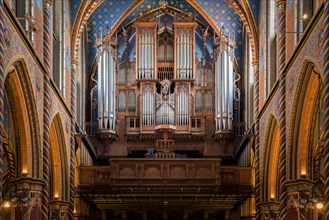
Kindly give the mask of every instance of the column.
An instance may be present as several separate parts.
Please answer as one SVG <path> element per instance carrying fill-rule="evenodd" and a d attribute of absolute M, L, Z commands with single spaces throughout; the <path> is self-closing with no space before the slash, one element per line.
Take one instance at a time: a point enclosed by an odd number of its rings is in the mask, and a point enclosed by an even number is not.
<path fill-rule="evenodd" d="M 287 208 L 286 203 L 287 195 L 285 190 L 286 172 L 286 117 L 285 110 L 286 112 L 285 105 L 285 72 L 284 72 L 286 56 L 286 37 L 285 33 L 286 29 L 286 0 L 277 0 L 278 22 L 278 34 L 279 38 L 278 43 L 279 59 L 278 63 L 279 75 L 279 93 L 280 97 L 279 104 L 279 117 L 280 139 L 279 162 L 279 174 L 280 178 L 279 183 L 280 195 L 279 193 L 280 209 L 280 219 L 286 219 L 287 213 Z"/>
<path fill-rule="evenodd" d="M 324 29 L 325 27 L 324 34 L 324 43 L 323 47 L 324 53 L 324 93 L 323 91 L 324 97 L 324 133 L 324 156 L 325 160 L 324 164 L 325 168 L 325 191 L 324 195 L 325 201 L 325 220 L 329 220 L 329 0 L 324 0 Z"/>
<path fill-rule="evenodd" d="M 270 201 L 268 202 L 264 202 L 259 204 L 259 215 L 258 215 L 260 219 L 273 219 L 275 220 L 279 218 L 279 212 L 280 204 L 278 202 Z"/>
<path fill-rule="evenodd" d="M 259 219 L 259 211 L 260 211 L 258 206 L 260 203 L 261 192 L 260 189 L 260 177 L 259 150 L 259 121 L 258 117 L 259 109 L 259 61 L 257 60 L 253 62 L 254 83 L 254 125 L 255 145 L 255 191 L 256 219 Z"/>
<path fill-rule="evenodd" d="M 50 148 L 49 139 L 50 115 L 49 111 L 50 107 L 50 80 L 51 64 L 50 37 L 51 31 L 50 20 L 51 16 L 50 7 L 52 3 L 52 0 L 43 0 L 43 41 L 44 45 L 43 46 L 43 59 L 46 70 L 44 77 L 44 99 L 43 122 L 43 162 L 44 160 L 43 167 L 43 177 L 44 183 L 43 198 L 42 215 L 42 219 L 48 219 L 48 212 L 49 190 L 49 180 Z"/>
<path fill-rule="evenodd" d="M 70 148 L 70 198 L 69 196 L 70 205 L 69 214 L 70 218 L 68 219 L 73 219 L 74 215 L 73 211 L 74 207 L 74 189 L 75 191 L 74 182 L 74 168 L 75 164 L 74 160 L 75 156 L 75 139 L 74 137 L 76 133 L 75 125 L 76 121 L 76 81 L 77 61 L 75 60 L 71 60 L 71 110 L 73 118 L 71 118 L 71 127 Z"/>
<path fill-rule="evenodd" d="M 15 215 L 15 219 L 31 219 L 38 220 L 43 218 L 42 212 L 43 204 L 41 203 L 43 195 L 42 190 L 43 192 L 43 181 L 39 180 L 32 179 L 28 177 L 22 177 L 13 182 L 13 187 L 12 196 L 13 200 L 11 201 L 12 205 Z M 48 220 L 48 215 L 47 218 Z"/>
<path fill-rule="evenodd" d="M 3 0 L 0 0 L 0 204 L 2 204 L 2 186 L 3 166 L 3 160 L 2 162 L 3 154 L 3 132 L 2 134 L 3 128 L 3 122 L 4 116 L 3 118 L 4 110 L 4 50 L 4 40 L 3 29 L 4 31 L 3 23 L 4 9 Z M 0 205 L 0 213 L 2 213 L 2 205 Z M 0 218 L 1 220 L 1 215 Z"/>
<path fill-rule="evenodd" d="M 70 214 L 70 202 L 63 201 L 59 200 L 49 201 L 49 214 L 50 218 L 48 219 L 71 219 L 69 218 Z"/>
<path fill-rule="evenodd" d="M 285 187 L 286 187 L 287 199 L 287 219 L 294 219 L 307 220 L 308 216 L 312 215 L 313 210 L 313 206 L 316 204 L 312 201 L 309 201 L 309 195 L 313 196 L 312 195 L 316 186 L 315 184 L 316 183 L 311 180 L 304 178 L 303 179 L 299 179 L 295 180 L 287 181 Z M 306 201 L 304 202 L 306 203 L 302 203 L 302 200 Z"/>

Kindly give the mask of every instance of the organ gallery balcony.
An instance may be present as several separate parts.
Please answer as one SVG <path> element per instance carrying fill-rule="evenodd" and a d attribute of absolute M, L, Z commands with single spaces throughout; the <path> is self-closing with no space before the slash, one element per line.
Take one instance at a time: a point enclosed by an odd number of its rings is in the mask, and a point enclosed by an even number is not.
<path fill-rule="evenodd" d="M 164 159 L 158 158 L 149 158 L 137 159 L 119 158 L 117 159 L 110 159 L 110 166 L 79 167 L 79 182 L 78 191 L 81 193 L 91 193 L 111 195 L 128 194 L 134 195 L 151 194 L 173 194 L 178 195 L 199 194 L 211 196 L 230 195 L 248 195 L 252 192 L 251 179 L 251 167 L 220 166 L 221 159 L 196 159 L 168 158 Z"/>

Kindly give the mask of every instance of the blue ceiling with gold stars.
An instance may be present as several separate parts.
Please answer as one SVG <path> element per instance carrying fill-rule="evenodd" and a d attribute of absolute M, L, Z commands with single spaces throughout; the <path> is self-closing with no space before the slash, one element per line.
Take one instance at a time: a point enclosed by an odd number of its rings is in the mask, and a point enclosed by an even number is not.
<path fill-rule="evenodd" d="M 88 20 L 87 25 L 89 57 L 89 64 L 91 64 L 95 57 L 96 52 L 95 43 L 96 39 L 95 34 L 100 34 L 100 29 L 106 30 L 106 22 L 111 27 L 116 23 L 121 16 L 134 2 L 134 0 L 104 0 L 104 2 L 93 12 Z M 237 12 L 224 0 L 195 0 L 211 18 L 216 23 L 218 27 L 222 28 L 224 26 L 225 30 L 229 30 L 230 32 L 235 34 L 236 47 L 235 54 L 239 64 L 240 70 L 242 70 L 242 35 L 243 25 Z M 144 0 L 142 4 L 137 7 L 124 21 L 123 25 L 127 24 L 136 18 L 141 13 L 154 9 L 159 7 L 158 0 Z M 188 3 L 184 0 L 167 0 L 169 5 L 192 14 L 196 16 L 199 21 L 207 26 L 208 25 L 205 19 Z M 81 3 L 81 0 L 72 0 L 72 20 L 74 20 L 79 7 Z M 248 0 L 251 8 L 253 12 L 256 20 L 258 16 L 258 0 Z"/>

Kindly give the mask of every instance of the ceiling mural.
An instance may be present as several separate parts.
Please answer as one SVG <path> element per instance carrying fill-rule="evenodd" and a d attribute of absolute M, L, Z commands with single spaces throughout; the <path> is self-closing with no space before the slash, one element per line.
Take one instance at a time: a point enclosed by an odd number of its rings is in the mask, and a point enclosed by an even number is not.
<path fill-rule="evenodd" d="M 89 55 L 89 65 L 91 65 L 95 57 L 96 51 L 95 45 L 96 39 L 96 35 L 100 36 L 101 28 L 104 34 L 106 26 L 113 27 L 122 15 L 134 4 L 135 0 L 105 0 L 90 16 L 87 22 L 87 36 Z M 242 36 L 243 24 L 238 13 L 233 8 L 233 7 L 224 0 L 194 0 L 209 16 L 220 29 L 224 28 L 226 34 L 230 33 L 230 34 L 234 33 L 236 44 L 235 55 L 239 65 L 240 70 L 242 70 Z M 144 0 L 136 9 L 131 12 L 123 22 L 122 25 L 126 25 L 145 12 L 159 7 L 159 0 Z M 208 26 L 208 22 L 185 0 L 167 0 L 168 4 L 169 5 L 191 14 L 197 18 L 202 23 L 206 26 Z M 72 0 L 73 4 L 72 9 L 72 19 L 74 20 L 81 2 L 81 0 Z M 257 18 L 257 0 L 248 0 L 256 20 Z M 121 29 L 120 25 L 119 29 Z"/>

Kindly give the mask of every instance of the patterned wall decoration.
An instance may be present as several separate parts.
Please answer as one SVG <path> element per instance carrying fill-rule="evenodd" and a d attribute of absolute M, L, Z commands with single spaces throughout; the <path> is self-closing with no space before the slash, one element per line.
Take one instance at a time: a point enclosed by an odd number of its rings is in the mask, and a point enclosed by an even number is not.
<path fill-rule="evenodd" d="M 71 18 L 73 19 L 71 19 L 72 25 L 74 23 L 76 16 L 80 6 L 82 0 L 71 0 L 71 6 L 72 4 L 71 10 L 71 14 L 72 14 Z"/>
<path fill-rule="evenodd" d="M 130 0 L 115 1 L 111 0 L 105 0 L 93 13 L 90 17 L 87 24 L 89 56 L 89 65 L 91 65 L 94 59 L 96 52 L 95 46 L 96 34 L 100 35 L 100 27 L 104 31 L 106 28 L 106 21 L 109 27 L 112 27 L 123 13 L 131 6 L 134 1 Z M 238 61 L 240 70 L 242 70 L 242 23 L 239 14 L 224 0 L 207 1 L 205 0 L 195 0 L 209 15 L 219 27 L 225 27 L 225 30 L 229 30 L 230 32 L 235 34 L 236 44 L 235 54 Z M 123 25 L 127 24 L 130 22 L 142 13 L 159 7 L 158 1 L 150 0 L 144 0 L 144 2 L 138 7 L 123 21 Z M 206 25 L 208 25 L 205 19 L 188 3 L 184 0 L 168 0 L 168 4 L 179 9 L 195 15 L 198 20 Z"/>
<path fill-rule="evenodd" d="M 42 113 L 43 105 L 43 74 L 41 70 L 35 61 L 26 47 L 22 42 L 20 37 L 17 33 L 14 27 L 5 15 L 4 18 L 5 39 L 4 56 L 4 64 L 8 65 L 4 67 L 6 71 L 14 61 L 18 59 L 23 58 L 27 66 L 29 73 L 30 79 L 31 79 L 37 107 L 40 111 L 38 115 L 39 126 L 41 130 L 43 126 L 43 111 Z"/>
<path fill-rule="evenodd" d="M 295 95 L 297 86 L 301 83 L 299 79 L 300 79 L 302 69 L 306 60 L 314 62 L 316 65 L 317 69 L 320 69 L 320 73 L 322 76 L 323 58 L 323 49 L 322 51 L 324 33 L 323 18 L 320 18 L 319 22 L 318 22 L 313 31 L 310 35 L 302 50 L 300 52 L 294 61 L 291 67 L 288 71 L 286 77 L 286 103 L 288 103 L 286 110 L 286 127 L 288 143 L 288 147 L 290 146 L 292 138 L 292 127 L 295 122 L 293 121 L 292 117 L 296 110 L 296 106 L 294 106 L 294 98 L 299 99 L 299 96 Z M 277 90 L 276 93 L 266 108 L 260 119 L 260 156 L 264 151 L 264 140 L 267 124 L 269 120 L 270 115 L 273 114 L 278 120 L 279 106 L 279 90 Z M 286 162 L 289 164 L 289 161 Z"/>
<path fill-rule="evenodd" d="M 37 107 L 37 115 L 39 124 L 40 134 L 42 134 L 43 130 L 43 93 L 44 95 L 43 86 L 43 73 L 41 68 L 37 63 L 35 59 L 22 41 L 21 38 L 10 21 L 4 15 L 4 28 L 6 32 L 4 52 L 4 63 L 8 66 L 4 66 L 6 71 L 14 61 L 18 59 L 24 59 L 27 67 L 30 80 L 31 80 L 35 102 Z M 60 113 L 64 129 L 66 123 L 70 123 L 70 118 L 68 114 L 63 107 L 52 89 L 51 91 L 50 97 L 51 101 L 50 117 L 52 118 L 56 113 Z M 65 134 L 65 138 L 67 150 L 69 156 L 70 136 L 69 132 Z M 70 30 L 70 28 L 67 29 Z M 42 166 L 39 167 L 42 168 Z"/>

